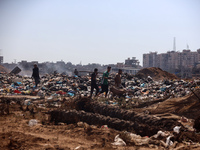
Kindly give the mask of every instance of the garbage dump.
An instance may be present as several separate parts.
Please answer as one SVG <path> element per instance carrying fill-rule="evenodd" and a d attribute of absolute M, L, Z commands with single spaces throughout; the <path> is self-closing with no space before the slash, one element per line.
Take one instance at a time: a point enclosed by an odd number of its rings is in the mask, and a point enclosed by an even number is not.
<path fill-rule="evenodd" d="M 70 76 L 57 73 L 53 74 L 48 74 L 41 76 L 41 81 L 36 89 L 34 86 L 34 81 L 31 77 L 25 76 L 21 76 L 17 74 L 0 73 L 0 80 L 0 148 L 5 149 L 37 149 L 38 147 L 44 149 L 73 149 L 77 148 L 88 149 L 123 149 L 122 147 L 129 149 L 139 148 L 154 149 L 179 149 L 183 148 L 190 149 L 200 149 L 199 121 L 200 111 L 199 96 L 200 98 L 199 80 L 185 80 L 176 78 L 161 70 L 155 68 L 155 70 L 151 68 L 152 73 L 142 78 L 127 74 L 122 75 L 123 92 L 116 94 L 118 91 L 114 86 L 114 74 L 111 74 L 110 87 L 114 89 L 109 91 L 108 98 L 104 98 L 103 94 L 90 98 L 90 76 Z M 96 79 L 100 83 L 101 75 Z"/>

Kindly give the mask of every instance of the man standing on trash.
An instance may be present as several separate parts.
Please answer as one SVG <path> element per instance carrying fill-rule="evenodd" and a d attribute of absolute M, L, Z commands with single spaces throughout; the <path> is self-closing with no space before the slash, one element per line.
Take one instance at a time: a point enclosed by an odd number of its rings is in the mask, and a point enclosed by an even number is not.
<path fill-rule="evenodd" d="M 122 87 L 121 82 L 121 77 L 122 71 L 123 70 L 119 69 L 117 74 L 116 75 L 114 81 L 115 79 L 115 87 L 119 88 Z"/>
<path fill-rule="evenodd" d="M 109 65 L 107 68 L 107 71 L 104 72 L 102 77 L 101 86 L 101 93 L 104 93 L 105 91 L 105 97 L 107 97 L 108 89 L 108 85 L 109 87 L 108 82 L 109 76 L 108 78 L 109 74 L 109 73 L 111 69 L 111 68 Z"/>
<path fill-rule="evenodd" d="M 32 76 L 34 78 L 35 82 L 35 88 L 37 88 L 37 84 L 38 85 L 40 81 L 39 72 L 39 67 L 38 69 L 37 64 L 34 64 L 34 66 Z"/>
<path fill-rule="evenodd" d="M 96 78 L 98 74 L 98 69 L 96 68 L 95 67 L 94 71 L 91 76 L 91 89 L 90 96 L 91 98 L 95 87 L 96 91 L 96 95 L 95 95 L 96 97 L 99 92 L 99 89 L 97 83 L 96 82 Z"/>
<path fill-rule="evenodd" d="M 78 72 L 79 73 L 77 69 L 74 70 L 74 75 L 78 76 Z"/>

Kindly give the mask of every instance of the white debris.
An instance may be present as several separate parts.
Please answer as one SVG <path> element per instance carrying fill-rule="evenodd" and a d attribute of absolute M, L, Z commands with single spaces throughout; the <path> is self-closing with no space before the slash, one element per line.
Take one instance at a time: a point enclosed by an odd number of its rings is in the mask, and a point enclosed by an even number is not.
<path fill-rule="evenodd" d="M 114 143 L 110 143 L 113 145 L 120 146 L 126 146 L 126 144 L 120 137 L 119 139 L 119 135 L 117 135 L 114 140 Z"/>

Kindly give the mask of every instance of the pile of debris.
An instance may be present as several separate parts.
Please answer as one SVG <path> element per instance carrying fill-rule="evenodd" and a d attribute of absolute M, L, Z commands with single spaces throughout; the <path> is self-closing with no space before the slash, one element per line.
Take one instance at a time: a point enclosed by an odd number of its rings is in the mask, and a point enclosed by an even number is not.
<path fill-rule="evenodd" d="M 34 85 L 34 80 L 30 77 L 26 76 L 22 76 L 14 74 L 5 74 L 1 73 L 0 76 L 1 79 L 0 84 L 0 94 L 5 96 L 18 95 L 31 95 L 49 99 L 66 97 L 85 96 L 89 96 L 90 92 L 90 85 L 91 83 L 90 76 L 71 76 L 60 74 L 47 74 L 42 76 L 40 81 L 37 90 Z M 157 81 L 153 79 L 149 76 L 141 79 L 137 77 L 130 78 L 130 75 L 122 75 L 122 84 L 124 88 L 118 96 L 126 98 L 126 100 L 129 104 L 134 105 L 152 101 L 160 99 L 173 98 L 182 97 L 191 93 L 196 88 L 198 88 L 199 81 L 188 81 L 175 79 L 171 80 L 166 79 Z M 115 104 L 119 104 L 115 99 L 117 98 L 115 94 L 115 89 L 111 86 L 114 85 L 114 74 L 111 74 L 110 84 L 111 84 L 110 92 L 108 95 L 110 99 L 113 99 L 108 103 Z M 101 77 L 96 78 L 100 86 Z"/>
<path fill-rule="evenodd" d="M 145 68 L 140 70 L 135 76 L 139 78 L 147 78 L 149 76 L 153 78 L 155 80 L 162 80 L 166 79 L 168 80 L 179 79 L 176 75 L 172 74 L 162 70 L 162 69 L 155 67 L 151 67 L 149 68 Z"/>
<path fill-rule="evenodd" d="M 1 65 L 0 66 L 0 73 L 8 73 L 9 70 Z"/>
<path fill-rule="evenodd" d="M 184 146 L 189 146 L 189 148 L 199 147 L 200 138 L 199 131 L 199 120 L 194 117 L 196 114 L 196 117 L 200 116 L 199 101 L 200 96 L 199 91 L 199 81 L 187 81 L 179 79 L 167 74 L 162 74 L 160 69 L 151 69 L 152 73 L 145 72 L 146 76 L 142 78 L 136 77 L 130 77 L 130 75 L 125 74 L 122 78 L 123 85 L 126 92 L 119 97 L 115 96 L 111 91 L 109 94 L 109 98 L 98 97 L 93 99 L 88 98 L 90 91 L 90 76 L 71 76 L 60 74 L 51 74 L 43 75 L 37 89 L 34 85 L 34 80 L 30 77 L 13 74 L 0 73 L 1 82 L 0 83 L 0 99 L 1 115 L 9 115 L 9 108 L 17 105 L 19 110 L 23 112 L 30 112 L 34 119 L 36 118 L 38 113 L 42 113 L 42 116 L 48 116 L 46 120 L 45 117 L 40 118 L 43 125 L 75 124 L 79 126 L 80 122 L 83 122 L 87 124 L 87 133 L 92 134 L 93 127 L 89 127 L 92 126 L 110 128 L 114 129 L 120 132 L 120 134 L 116 136 L 114 141 L 109 145 L 119 145 L 123 146 L 127 145 L 142 146 L 150 148 L 153 145 L 159 149 L 168 148 L 180 148 L 180 143 Z M 110 82 L 111 86 L 114 82 L 114 74 L 111 74 L 111 78 Z M 32 124 L 37 124 L 38 122 L 34 120 L 30 120 Z M 97 81 L 100 82 L 101 77 L 97 77 Z M 159 78 L 163 80 L 154 80 Z"/>

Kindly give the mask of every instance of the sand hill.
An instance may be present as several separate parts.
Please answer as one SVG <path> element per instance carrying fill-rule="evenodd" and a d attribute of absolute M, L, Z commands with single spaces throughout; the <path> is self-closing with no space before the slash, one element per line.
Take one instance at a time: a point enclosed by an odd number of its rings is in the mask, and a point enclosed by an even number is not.
<path fill-rule="evenodd" d="M 145 68 L 140 70 L 135 76 L 139 78 L 148 78 L 146 77 L 150 76 L 155 80 L 159 80 L 168 79 L 172 80 L 170 79 L 178 79 L 178 78 L 177 76 L 166 71 L 163 71 L 162 69 L 155 67 L 151 67 L 149 68 Z"/>

